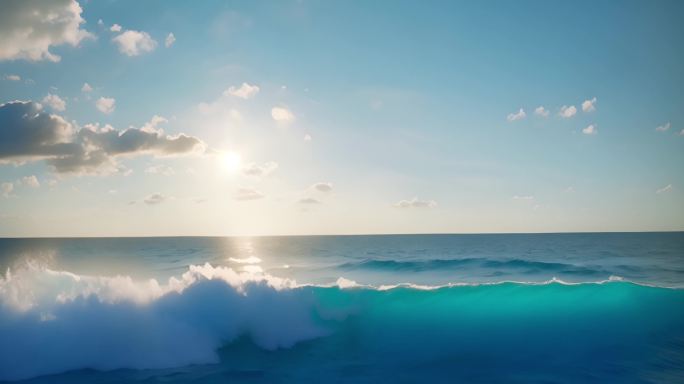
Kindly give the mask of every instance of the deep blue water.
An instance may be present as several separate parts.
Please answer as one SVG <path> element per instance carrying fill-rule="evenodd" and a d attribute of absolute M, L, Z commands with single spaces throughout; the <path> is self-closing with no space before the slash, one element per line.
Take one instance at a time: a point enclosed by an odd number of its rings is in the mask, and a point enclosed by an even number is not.
<path fill-rule="evenodd" d="M 37 383 L 204 382 L 357 382 L 684 383 L 684 233 L 590 233 L 580 234 L 339 236 L 234 238 L 0 239 L 0 268 L 7 272 L 0 281 L 0 380 L 24 380 Z"/>

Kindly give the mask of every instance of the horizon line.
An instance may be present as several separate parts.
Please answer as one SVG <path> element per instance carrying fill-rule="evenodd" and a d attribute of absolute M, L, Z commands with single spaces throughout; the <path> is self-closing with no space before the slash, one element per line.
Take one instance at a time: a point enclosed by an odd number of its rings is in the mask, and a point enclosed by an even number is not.
<path fill-rule="evenodd" d="M 449 236 L 472 235 L 555 235 L 590 234 L 618 234 L 641 233 L 684 233 L 684 229 L 680 230 L 665 230 L 623 231 L 561 231 L 539 232 L 428 232 L 422 233 L 418 232 L 410 233 L 360 233 L 338 234 L 292 234 L 270 235 L 134 235 L 112 236 L 0 236 L 0 240 L 23 239 L 106 239 L 129 238 L 258 238 L 281 237 L 328 237 L 395 236 Z"/>

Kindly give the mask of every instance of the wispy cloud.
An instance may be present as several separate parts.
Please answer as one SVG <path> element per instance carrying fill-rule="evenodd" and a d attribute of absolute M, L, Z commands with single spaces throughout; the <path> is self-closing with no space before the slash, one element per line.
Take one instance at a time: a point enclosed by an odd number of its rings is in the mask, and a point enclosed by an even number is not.
<path fill-rule="evenodd" d="M 331 192 L 333 190 L 333 186 L 332 183 L 328 182 L 318 182 L 320 183 L 315 183 L 312 187 L 314 190 L 325 193 Z"/>
<path fill-rule="evenodd" d="M 168 200 L 168 196 L 164 195 L 160 193 L 155 193 L 148 196 L 143 200 L 145 204 L 150 205 L 156 205 Z"/>
<path fill-rule="evenodd" d="M 174 34 L 172 33 L 170 33 L 166 36 L 165 41 L 165 47 L 168 48 L 172 46 L 175 43 L 176 39 Z"/>
<path fill-rule="evenodd" d="M 298 201 L 299 204 L 308 205 L 312 205 L 319 204 L 323 203 L 321 201 L 315 198 L 307 197 L 309 198 L 303 198 Z"/>
<path fill-rule="evenodd" d="M 508 114 L 507 119 L 510 122 L 523 119 L 526 117 L 526 114 L 522 107 L 520 108 L 518 112 Z"/>
<path fill-rule="evenodd" d="M 511 198 L 514 200 L 524 200 L 528 201 L 530 200 L 534 200 L 534 196 L 530 195 L 515 195 Z"/>
<path fill-rule="evenodd" d="M 264 198 L 265 196 L 263 193 L 253 188 L 245 187 L 239 187 L 233 197 L 235 200 L 242 201 L 254 200 Z"/>
<path fill-rule="evenodd" d="M 670 184 L 667 185 L 661 188 L 656 190 L 656 194 L 660 194 L 672 191 L 673 190 L 673 186 Z"/>
<path fill-rule="evenodd" d="M 394 207 L 399 208 L 405 209 L 414 208 L 434 208 L 437 206 L 437 202 L 433 200 L 422 200 L 416 197 L 406 200 L 401 200 L 395 204 L 394 203 Z"/>
<path fill-rule="evenodd" d="M 672 123 L 668 122 L 664 124 L 656 127 L 655 130 L 659 132 L 664 132 L 670 129 L 671 128 L 671 124 Z"/>

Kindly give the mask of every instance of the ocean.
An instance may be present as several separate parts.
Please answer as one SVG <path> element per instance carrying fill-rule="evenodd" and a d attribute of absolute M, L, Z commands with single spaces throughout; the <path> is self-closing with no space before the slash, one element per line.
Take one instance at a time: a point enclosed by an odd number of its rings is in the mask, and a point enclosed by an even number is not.
<path fill-rule="evenodd" d="M 684 232 L 662 233 L 624 233 L 229 237 L 0 239 L 0 381 L 35 383 L 432 383 L 684 383 Z"/>

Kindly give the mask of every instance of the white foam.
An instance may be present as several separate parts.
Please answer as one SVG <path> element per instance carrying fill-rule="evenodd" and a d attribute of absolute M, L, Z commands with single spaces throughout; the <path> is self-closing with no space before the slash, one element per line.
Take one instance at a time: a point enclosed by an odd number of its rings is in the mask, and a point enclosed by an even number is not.
<path fill-rule="evenodd" d="M 217 362 L 216 351 L 220 346 L 245 334 L 259 346 L 266 349 L 287 348 L 298 342 L 327 334 L 328 330 L 315 322 L 312 315 L 316 309 L 311 295 L 301 289 L 288 289 L 297 287 L 296 282 L 263 274 L 239 273 L 229 268 L 207 265 L 191 266 L 186 273 L 163 284 L 153 280 L 138 282 L 126 276 L 107 277 L 79 275 L 31 265 L 26 268 L 6 273 L 0 284 L 0 380 L 14 380 L 84 368 L 107 370 L 119 368 L 163 368 Z"/>

